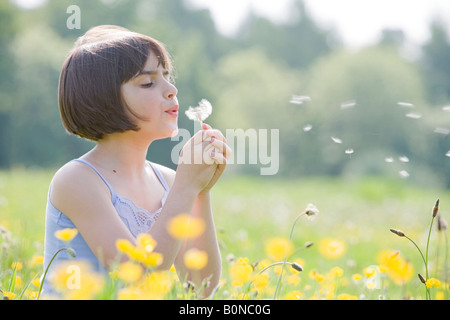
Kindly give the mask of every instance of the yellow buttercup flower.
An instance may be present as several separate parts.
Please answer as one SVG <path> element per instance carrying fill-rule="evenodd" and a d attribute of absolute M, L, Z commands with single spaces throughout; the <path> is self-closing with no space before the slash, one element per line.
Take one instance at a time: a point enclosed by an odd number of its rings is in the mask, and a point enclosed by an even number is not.
<path fill-rule="evenodd" d="M 118 251 L 126 254 L 130 259 L 143 263 L 145 266 L 154 268 L 160 265 L 163 261 L 163 254 L 156 252 L 152 252 L 156 246 L 156 241 L 152 238 L 150 234 L 142 233 L 137 236 L 136 241 L 136 246 L 132 244 L 129 240 L 123 239 L 118 239 L 116 242 L 116 247 Z"/>
<path fill-rule="evenodd" d="M 266 244 L 265 249 L 268 256 L 275 261 L 284 260 L 284 258 L 291 254 L 293 250 L 293 246 L 291 241 L 289 239 L 281 237 L 277 237 L 269 240 Z"/>
<path fill-rule="evenodd" d="M 257 274 L 253 279 L 253 281 L 252 283 L 254 286 L 256 290 L 261 291 L 266 287 L 268 286 L 269 282 L 269 274 L 265 273 L 259 273 L 261 274 Z"/>
<path fill-rule="evenodd" d="M 22 270 L 23 266 L 22 262 L 14 262 L 11 264 L 11 268 L 14 268 L 12 269 L 16 268 L 17 272 L 18 271 Z"/>
<path fill-rule="evenodd" d="M 117 273 L 118 277 L 126 282 L 134 282 L 140 279 L 143 273 L 143 268 L 139 265 L 135 263 L 128 261 L 127 262 L 121 263 L 117 271 Z"/>
<path fill-rule="evenodd" d="M 345 271 L 341 268 L 337 266 L 331 269 L 331 274 L 335 276 L 336 277 L 342 277 L 344 272 Z"/>
<path fill-rule="evenodd" d="M 50 280 L 54 288 L 62 294 L 65 299 L 70 300 L 88 300 L 92 299 L 103 289 L 104 279 L 102 275 L 94 271 L 89 263 L 82 261 L 73 260 L 58 264 L 56 269 Z"/>
<path fill-rule="evenodd" d="M 153 300 L 160 299 L 164 299 L 165 295 L 170 291 L 173 286 L 175 282 L 169 271 L 158 271 L 145 275 L 142 283 L 139 287 L 140 291 L 140 299 Z"/>
<path fill-rule="evenodd" d="M 358 282 L 362 280 L 362 275 L 360 274 L 353 274 L 352 276 L 352 280 L 356 282 Z"/>
<path fill-rule="evenodd" d="M 118 239 L 116 242 L 116 247 L 118 251 L 123 253 L 128 254 L 132 252 L 135 246 L 128 240 L 124 239 Z"/>
<path fill-rule="evenodd" d="M 157 267 L 162 264 L 163 260 L 163 255 L 160 253 L 155 252 L 151 252 L 142 256 L 142 257 L 139 261 L 143 263 L 145 266 L 154 268 Z"/>
<path fill-rule="evenodd" d="M 40 279 L 41 278 L 36 278 L 31 282 L 34 286 L 39 287 L 40 287 L 41 282 Z"/>
<path fill-rule="evenodd" d="M 340 300 L 358 300 L 358 296 L 357 298 L 356 296 L 345 293 L 342 293 L 338 295 L 337 299 Z"/>
<path fill-rule="evenodd" d="M 198 270 L 203 269 L 206 265 L 208 261 L 208 256 L 206 252 L 195 248 L 193 248 L 189 250 L 184 254 L 184 263 L 188 269 Z"/>
<path fill-rule="evenodd" d="M 295 290 L 288 292 L 284 298 L 286 300 L 299 300 L 303 298 L 304 294 L 298 290 Z"/>
<path fill-rule="evenodd" d="M 298 275 L 294 274 L 290 275 L 287 275 L 285 279 L 287 283 L 291 285 L 296 286 L 300 283 L 301 279 Z"/>
<path fill-rule="evenodd" d="M 252 278 L 253 269 L 251 265 L 248 264 L 248 259 L 246 258 L 240 258 L 232 265 L 230 266 L 229 271 L 230 276 L 232 280 L 232 285 L 235 286 L 241 286 L 245 283 L 251 280 Z"/>
<path fill-rule="evenodd" d="M 126 287 L 121 289 L 120 289 L 117 295 L 117 299 L 120 300 L 139 300 L 140 298 L 139 291 L 134 288 Z"/>
<path fill-rule="evenodd" d="M 427 280 L 426 281 L 425 285 L 429 288 L 436 288 L 440 286 L 440 281 L 438 279 L 434 278 L 431 278 Z"/>
<path fill-rule="evenodd" d="M 366 267 L 363 271 L 364 275 L 368 278 L 369 278 L 375 275 L 377 271 L 374 267 Z"/>
<path fill-rule="evenodd" d="M 206 227 L 204 220 L 196 217 L 192 217 L 188 214 L 179 214 L 170 220 L 167 226 L 167 230 L 171 236 L 177 239 L 186 239 L 195 238 L 201 235 L 204 231 Z"/>
<path fill-rule="evenodd" d="M 33 264 L 43 264 L 44 258 L 42 255 L 33 255 L 31 260 Z"/>
<path fill-rule="evenodd" d="M 323 239 L 319 242 L 319 251 L 325 258 L 332 259 L 337 259 L 341 257 L 345 252 L 346 250 L 346 246 L 344 242 L 340 240 L 336 239 L 327 238 Z"/>
<path fill-rule="evenodd" d="M 157 243 L 156 242 L 152 237 L 150 234 L 146 233 L 140 233 L 142 234 L 138 234 L 136 241 L 136 247 L 143 250 L 148 253 L 152 252 L 156 246 Z"/>
<path fill-rule="evenodd" d="M 75 228 L 64 228 L 66 229 L 59 230 L 54 233 L 55 237 L 60 240 L 66 242 L 66 243 L 71 241 L 78 233 L 78 230 Z"/>
<path fill-rule="evenodd" d="M 16 296 L 16 294 L 12 292 L 3 292 L 3 298 L 7 300 L 11 300 L 15 298 Z"/>
<path fill-rule="evenodd" d="M 414 277 L 414 269 L 411 263 L 400 256 L 397 251 L 389 250 L 384 250 L 379 253 L 378 258 L 379 263 L 382 268 L 387 271 L 388 276 L 398 285 L 403 285 Z"/>

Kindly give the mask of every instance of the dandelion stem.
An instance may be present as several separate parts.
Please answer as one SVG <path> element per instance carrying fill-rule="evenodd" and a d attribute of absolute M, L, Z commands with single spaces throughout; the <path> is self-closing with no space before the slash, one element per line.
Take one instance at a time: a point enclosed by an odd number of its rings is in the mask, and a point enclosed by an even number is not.
<path fill-rule="evenodd" d="M 280 286 L 284 270 L 284 266 L 285 266 L 287 259 L 287 255 L 282 263 L 281 261 L 280 264 L 283 264 L 279 278 L 278 278 L 276 287 L 274 293 L 273 299 L 276 299 L 278 293 L 280 289 Z M 294 221 L 291 228 L 289 237 L 289 241 L 293 240 L 292 239 L 293 231 L 296 224 L 300 217 L 301 217 L 306 214 L 306 210 L 298 215 L 297 216 Z"/>
<path fill-rule="evenodd" d="M 73 249 L 65 247 L 64 247 L 55 252 L 55 253 L 47 266 L 42 279 L 39 290 L 38 295 L 36 300 L 39 300 L 42 291 L 43 285 L 47 275 L 47 273 L 53 261 L 56 257 L 58 253 L 64 250 L 66 250 L 71 253 L 69 253 L 69 254 L 74 256 L 74 252 Z"/>
<path fill-rule="evenodd" d="M 426 276 L 427 280 L 428 278 L 428 269 L 427 260 L 424 256 L 422 252 L 418 246 L 412 239 L 405 235 L 403 236 L 408 239 L 411 243 L 412 242 L 419 252 L 421 256 L 425 266 Z M 429 290 L 426 286 L 426 299 L 430 298 L 429 297 Z"/>
<path fill-rule="evenodd" d="M 426 249 L 425 265 L 426 271 L 426 277 L 427 281 L 429 279 L 428 268 L 428 259 L 429 245 L 432 228 L 433 223 L 436 216 L 437 215 L 433 213 L 432 219 L 431 221 L 429 230 L 428 235 Z M 426 292 L 428 300 L 430 297 L 430 291 L 428 287 L 426 287 Z"/>

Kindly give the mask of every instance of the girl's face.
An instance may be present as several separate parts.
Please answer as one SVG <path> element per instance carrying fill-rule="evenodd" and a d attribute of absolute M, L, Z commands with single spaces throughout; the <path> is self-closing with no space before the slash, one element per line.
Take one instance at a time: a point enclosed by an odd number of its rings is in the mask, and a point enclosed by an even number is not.
<path fill-rule="evenodd" d="M 137 124 L 140 129 L 138 133 L 144 133 L 146 137 L 154 139 L 161 139 L 176 135 L 178 131 L 178 110 L 177 89 L 170 81 L 170 72 L 162 67 L 158 62 L 157 58 L 152 51 L 143 69 L 139 74 L 127 82 L 123 84 L 121 88 L 122 96 L 128 106 L 137 117 L 131 114 L 130 116 Z"/>

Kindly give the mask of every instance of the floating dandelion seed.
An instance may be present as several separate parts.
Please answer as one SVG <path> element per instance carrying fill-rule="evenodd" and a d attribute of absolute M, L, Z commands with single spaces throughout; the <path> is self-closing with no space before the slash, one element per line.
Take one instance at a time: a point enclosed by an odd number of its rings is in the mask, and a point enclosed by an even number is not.
<path fill-rule="evenodd" d="M 202 99 L 197 107 L 189 107 L 187 111 L 185 113 L 187 117 L 191 120 L 195 121 L 199 121 L 201 124 L 212 112 L 212 107 L 211 103 L 207 100 L 206 99 Z"/>
<path fill-rule="evenodd" d="M 408 162 L 409 162 L 409 158 L 405 156 L 400 156 L 399 159 L 400 161 L 405 163 Z"/>
<path fill-rule="evenodd" d="M 412 112 L 408 113 L 405 116 L 412 119 L 418 119 L 422 118 L 422 115 L 418 113 Z"/>
<path fill-rule="evenodd" d="M 333 137 L 332 135 L 331 139 L 334 140 L 332 141 L 338 144 L 341 144 L 342 142 L 342 140 L 336 137 Z"/>
<path fill-rule="evenodd" d="M 356 106 L 356 102 L 354 101 L 349 101 L 341 103 L 340 108 L 342 109 L 346 109 L 351 108 L 355 106 Z"/>
<path fill-rule="evenodd" d="M 307 132 L 311 131 L 312 127 L 312 126 L 313 125 L 310 124 L 306 125 L 303 129 L 303 131 Z"/>
<path fill-rule="evenodd" d="M 414 107 L 414 104 L 406 102 L 398 102 L 398 106 L 399 105 L 403 107 L 410 107 L 408 108 Z"/>
<path fill-rule="evenodd" d="M 450 112 L 450 105 L 446 106 L 445 106 L 441 109 L 446 112 Z"/>
<path fill-rule="evenodd" d="M 440 127 L 436 127 L 434 130 L 434 133 L 442 134 L 444 135 L 448 135 L 450 132 L 450 130 L 445 128 Z"/>
<path fill-rule="evenodd" d="M 354 153 L 354 149 L 350 148 L 349 148 L 345 150 L 345 154 L 349 154 L 350 155 Z"/>
<path fill-rule="evenodd" d="M 450 157 L 450 152 L 449 150 L 446 154 L 447 157 Z"/>
<path fill-rule="evenodd" d="M 393 163 L 394 161 L 395 160 L 391 157 L 386 157 L 385 160 L 385 162 L 389 163 Z"/>
<path fill-rule="evenodd" d="M 299 95 L 292 95 L 291 100 L 289 102 L 293 104 L 299 104 L 299 105 L 304 103 L 305 102 L 311 101 L 311 98 L 309 96 Z"/>
<path fill-rule="evenodd" d="M 404 178 L 408 178 L 409 177 L 409 173 L 405 170 L 403 170 L 399 171 L 399 173 L 400 177 Z"/>

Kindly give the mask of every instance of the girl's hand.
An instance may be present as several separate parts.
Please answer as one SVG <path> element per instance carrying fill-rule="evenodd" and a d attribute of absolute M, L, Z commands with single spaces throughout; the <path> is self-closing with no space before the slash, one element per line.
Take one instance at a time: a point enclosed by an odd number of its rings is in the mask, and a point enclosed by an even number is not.
<path fill-rule="evenodd" d="M 223 172 L 226 166 L 227 158 L 231 155 L 231 150 L 226 143 L 226 140 L 220 131 L 212 129 L 209 125 L 203 123 L 202 129 L 193 136 L 186 144 L 181 151 L 179 161 L 176 178 L 179 182 L 189 184 L 197 193 L 207 191 L 211 189 L 217 181 Z"/>

